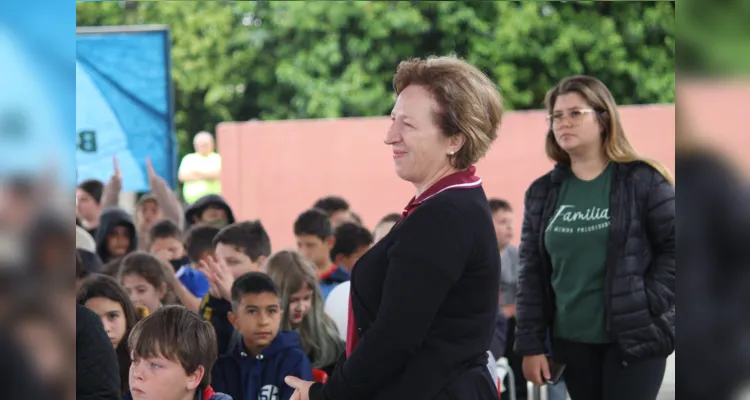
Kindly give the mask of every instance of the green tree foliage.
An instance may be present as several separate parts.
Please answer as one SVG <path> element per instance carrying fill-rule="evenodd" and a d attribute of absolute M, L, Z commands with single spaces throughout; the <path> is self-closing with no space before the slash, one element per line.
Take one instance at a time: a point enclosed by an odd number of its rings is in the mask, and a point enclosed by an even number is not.
<path fill-rule="evenodd" d="M 750 70 L 750 51 L 748 51 L 748 42 L 750 38 L 750 24 L 747 19 L 750 14 L 750 2 L 741 0 L 733 0 L 718 2 L 710 2 L 706 0 L 692 0 L 687 2 L 681 2 L 677 17 L 679 29 L 677 33 L 680 40 L 677 55 L 677 67 L 682 75 L 730 75 L 746 76 Z"/>
<path fill-rule="evenodd" d="M 161 2 L 77 3 L 77 25 L 169 24 L 172 37 L 173 77 L 176 89 L 176 122 L 182 155 L 191 150 L 190 140 L 199 129 L 213 130 L 220 121 L 320 118 L 387 115 L 393 103 L 391 79 L 398 62 L 406 58 L 453 53 L 483 69 L 501 89 L 508 109 L 541 109 L 546 91 L 559 79 L 574 74 L 590 74 L 606 82 L 620 105 L 674 102 L 675 6 L 673 2 L 500 2 L 466 1 L 442 2 L 420 1 L 231 2 L 225 1 L 167 1 Z"/>

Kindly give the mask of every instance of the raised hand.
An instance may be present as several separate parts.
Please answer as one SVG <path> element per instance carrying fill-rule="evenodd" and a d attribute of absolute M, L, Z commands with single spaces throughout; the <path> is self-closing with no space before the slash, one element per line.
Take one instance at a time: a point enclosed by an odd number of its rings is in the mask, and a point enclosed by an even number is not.
<path fill-rule="evenodd" d="M 200 267 L 199 269 L 205 274 L 211 285 L 215 287 L 221 297 L 228 301 L 231 301 L 231 287 L 234 282 L 234 278 L 231 272 L 231 270 L 222 263 L 217 262 L 214 258 L 209 256 L 206 260 L 201 260 Z"/>
<path fill-rule="evenodd" d="M 118 161 L 116 156 L 113 156 L 113 166 L 114 170 L 113 175 L 115 178 L 120 179 L 122 178 L 121 171 L 119 167 Z"/>
<path fill-rule="evenodd" d="M 146 164 L 148 176 L 149 181 L 150 180 L 154 178 L 158 177 L 153 167 L 150 157 L 146 157 Z"/>

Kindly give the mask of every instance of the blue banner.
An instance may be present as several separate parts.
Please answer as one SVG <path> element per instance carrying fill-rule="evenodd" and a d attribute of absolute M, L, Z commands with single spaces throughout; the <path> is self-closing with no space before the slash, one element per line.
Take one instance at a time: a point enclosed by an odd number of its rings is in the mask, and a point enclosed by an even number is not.
<path fill-rule="evenodd" d="M 8 176 L 34 176 L 44 171 L 56 173 L 52 177 L 65 186 L 72 186 L 75 180 L 75 162 L 72 142 L 74 79 L 73 71 L 75 48 L 74 35 L 75 5 L 64 1 L 30 0 L 21 2 L 15 1 L 0 1 L 0 96 L 0 181 Z"/>
<path fill-rule="evenodd" d="M 103 27 L 78 29 L 76 55 L 76 124 L 78 181 L 94 178 L 106 182 L 113 173 L 113 157 L 117 158 L 123 181 L 123 191 L 148 192 L 149 188 L 145 159 L 150 158 L 155 172 L 166 180 L 171 187 L 176 187 L 176 143 L 174 139 L 169 31 L 165 28 L 155 27 Z"/>

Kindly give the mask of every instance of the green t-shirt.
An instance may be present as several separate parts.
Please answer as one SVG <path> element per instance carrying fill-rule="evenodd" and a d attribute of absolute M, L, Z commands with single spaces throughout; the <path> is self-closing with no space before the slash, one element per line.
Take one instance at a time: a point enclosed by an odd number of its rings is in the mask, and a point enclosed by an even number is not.
<path fill-rule="evenodd" d="M 200 198 L 209 194 L 221 194 L 221 184 L 219 179 L 212 179 L 210 180 L 197 180 L 183 183 L 183 199 L 190 205 Z M 200 170 L 220 168 L 221 164 L 221 156 L 214 152 L 204 156 L 198 153 L 192 153 L 188 154 L 183 158 L 180 166 L 180 170 Z"/>
<path fill-rule="evenodd" d="M 545 243 L 552 262 L 552 287 L 556 296 L 556 312 L 553 330 L 553 337 L 584 343 L 607 343 L 611 341 L 606 332 L 604 294 L 607 251 L 610 225 L 609 206 L 614 165 L 610 163 L 599 176 L 589 181 L 580 180 L 573 173 L 562 183 L 556 208 L 545 231 Z"/>

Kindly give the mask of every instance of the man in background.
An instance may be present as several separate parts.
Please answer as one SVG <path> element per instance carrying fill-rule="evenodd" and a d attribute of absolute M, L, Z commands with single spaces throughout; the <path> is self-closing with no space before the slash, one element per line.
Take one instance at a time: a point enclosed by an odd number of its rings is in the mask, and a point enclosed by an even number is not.
<path fill-rule="evenodd" d="M 220 173 L 221 175 L 221 156 L 215 152 L 215 145 L 213 136 L 209 133 L 204 131 L 195 135 L 193 142 L 195 152 L 185 155 L 181 162 L 178 173 L 179 180 L 183 183 L 183 200 L 190 205 L 203 196 L 210 194 L 221 195 Z"/>

